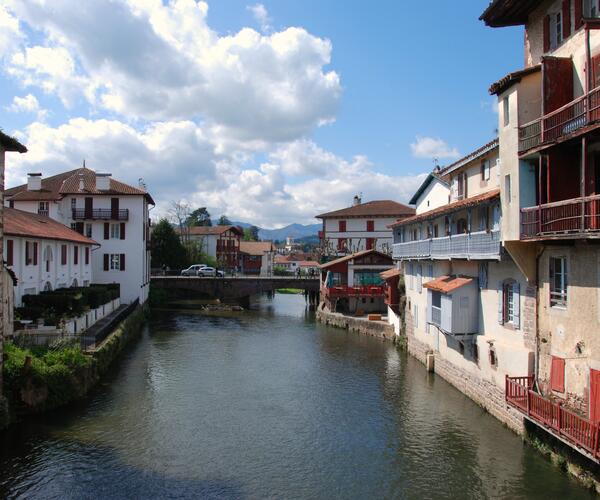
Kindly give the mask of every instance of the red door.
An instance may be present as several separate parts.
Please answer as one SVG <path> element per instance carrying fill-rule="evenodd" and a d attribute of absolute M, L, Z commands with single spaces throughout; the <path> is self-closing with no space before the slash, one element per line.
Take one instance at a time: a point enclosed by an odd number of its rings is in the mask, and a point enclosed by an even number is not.
<path fill-rule="evenodd" d="M 589 404 L 590 420 L 594 422 L 600 421 L 600 371 L 591 369 L 590 372 L 590 385 Z"/>

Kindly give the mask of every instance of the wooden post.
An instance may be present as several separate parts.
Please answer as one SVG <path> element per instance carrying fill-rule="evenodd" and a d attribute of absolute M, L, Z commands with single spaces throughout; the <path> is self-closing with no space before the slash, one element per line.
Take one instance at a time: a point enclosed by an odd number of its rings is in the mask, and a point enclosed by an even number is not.
<path fill-rule="evenodd" d="M 526 390 L 527 398 L 527 415 L 530 416 L 530 392 L 532 392 L 528 389 Z"/>
<path fill-rule="evenodd" d="M 538 232 L 537 230 L 538 235 L 541 234 L 541 215 L 542 193 L 542 174 L 543 156 L 540 154 L 538 164 Z"/>
<path fill-rule="evenodd" d="M 561 404 L 560 401 L 557 405 L 558 410 L 557 421 L 557 431 L 559 434 L 560 435 L 561 434 L 562 420 L 562 411 Z"/>
<path fill-rule="evenodd" d="M 581 170 L 580 174 L 581 178 L 580 189 L 580 196 L 582 197 L 581 206 L 581 224 L 580 231 L 585 231 L 586 228 L 585 213 L 586 208 L 584 199 L 586 195 L 585 192 L 585 187 L 587 167 L 587 139 L 584 135 L 581 142 L 582 147 L 581 150 Z"/>

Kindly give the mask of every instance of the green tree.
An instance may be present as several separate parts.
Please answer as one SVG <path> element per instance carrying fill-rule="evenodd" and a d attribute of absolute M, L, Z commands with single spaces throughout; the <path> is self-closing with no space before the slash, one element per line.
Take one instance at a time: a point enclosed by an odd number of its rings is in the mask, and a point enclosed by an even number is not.
<path fill-rule="evenodd" d="M 189 227 L 206 226 L 212 226 L 211 217 L 206 207 L 200 207 L 200 208 L 193 210 L 188 217 L 185 224 Z"/>
<path fill-rule="evenodd" d="M 178 235 L 168 220 L 163 218 L 157 223 L 152 232 L 151 245 L 151 258 L 153 267 L 161 267 L 165 265 L 172 269 L 180 269 L 187 266 L 187 260 L 186 249 L 182 244 Z"/>
<path fill-rule="evenodd" d="M 224 214 L 219 217 L 217 224 L 220 225 L 232 225 L 232 223 L 228 217 Z"/>
<path fill-rule="evenodd" d="M 243 240 L 246 241 L 259 241 L 259 229 L 258 227 L 254 225 L 244 229 L 244 233 Z"/>

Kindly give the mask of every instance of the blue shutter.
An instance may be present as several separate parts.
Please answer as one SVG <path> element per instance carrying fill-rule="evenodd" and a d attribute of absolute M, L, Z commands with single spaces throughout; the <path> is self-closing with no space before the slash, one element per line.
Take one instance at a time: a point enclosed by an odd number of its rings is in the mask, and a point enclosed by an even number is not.
<path fill-rule="evenodd" d="M 518 282 L 514 282 L 512 287 L 513 299 L 513 325 L 516 329 L 520 329 L 520 285 Z"/>
<path fill-rule="evenodd" d="M 500 282 L 497 289 L 498 291 L 498 320 L 499 324 L 504 324 L 504 311 L 503 290 L 503 286 L 502 282 Z"/>

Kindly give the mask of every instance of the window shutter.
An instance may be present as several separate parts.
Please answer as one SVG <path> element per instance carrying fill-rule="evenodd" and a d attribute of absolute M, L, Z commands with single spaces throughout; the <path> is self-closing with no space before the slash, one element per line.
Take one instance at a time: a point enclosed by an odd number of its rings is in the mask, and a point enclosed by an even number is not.
<path fill-rule="evenodd" d="M 104 239 L 107 240 L 110 238 L 110 224 L 108 223 L 104 223 Z"/>
<path fill-rule="evenodd" d="M 104 271 L 108 271 L 109 269 L 109 254 L 105 254 L 103 255 L 104 259 Z"/>
<path fill-rule="evenodd" d="M 427 290 L 427 307 L 426 316 L 427 316 L 426 320 L 429 325 L 432 321 L 432 292 L 431 290 Z"/>
<path fill-rule="evenodd" d="M 565 391 L 565 360 L 558 357 L 552 356 L 551 369 L 551 389 L 554 391 L 561 392 L 561 393 Z"/>
<path fill-rule="evenodd" d="M 575 30 L 579 29 L 582 26 L 583 22 L 583 0 L 574 0 L 574 24 Z"/>
<path fill-rule="evenodd" d="M 513 301 L 513 325 L 516 329 L 520 329 L 520 284 L 516 282 L 512 285 Z"/>
<path fill-rule="evenodd" d="M 121 271 L 125 271 L 125 254 L 120 254 L 120 269 Z"/>
<path fill-rule="evenodd" d="M 544 47 L 544 53 L 548 52 L 550 49 L 550 16 L 546 15 L 544 19 L 543 33 Z"/>
<path fill-rule="evenodd" d="M 89 265 L 90 249 L 89 247 L 85 247 L 85 265 Z"/>
<path fill-rule="evenodd" d="M 562 5 L 562 11 L 563 33 L 563 37 L 568 38 L 571 33 L 571 0 L 563 0 Z"/>
<path fill-rule="evenodd" d="M 504 309 L 503 290 L 503 286 L 502 282 L 500 282 L 497 289 L 498 291 L 498 320 L 499 324 L 504 324 Z"/>
<path fill-rule="evenodd" d="M 35 242 L 33 244 L 33 264 L 34 266 L 38 265 L 38 244 L 39 243 Z"/>
<path fill-rule="evenodd" d="M 65 245 L 61 245 L 61 265 L 66 265 L 67 263 L 67 246 Z"/>
<path fill-rule="evenodd" d="M 13 240 L 7 240 L 7 266 L 13 266 L 14 256 L 14 244 Z"/>
<path fill-rule="evenodd" d="M 126 224 L 124 223 L 120 223 L 120 238 L 121 240 L 125 240 L 126 236 L 125 235 L 125 228 Z"/>
<path fill-rule="evenodd" d="M 79 255 L 79 248 L 78 246 L 74 246 L 73 249 L 73 257 L 74 255 L 73 261 L 74 265 L 78 265 Z"/>

